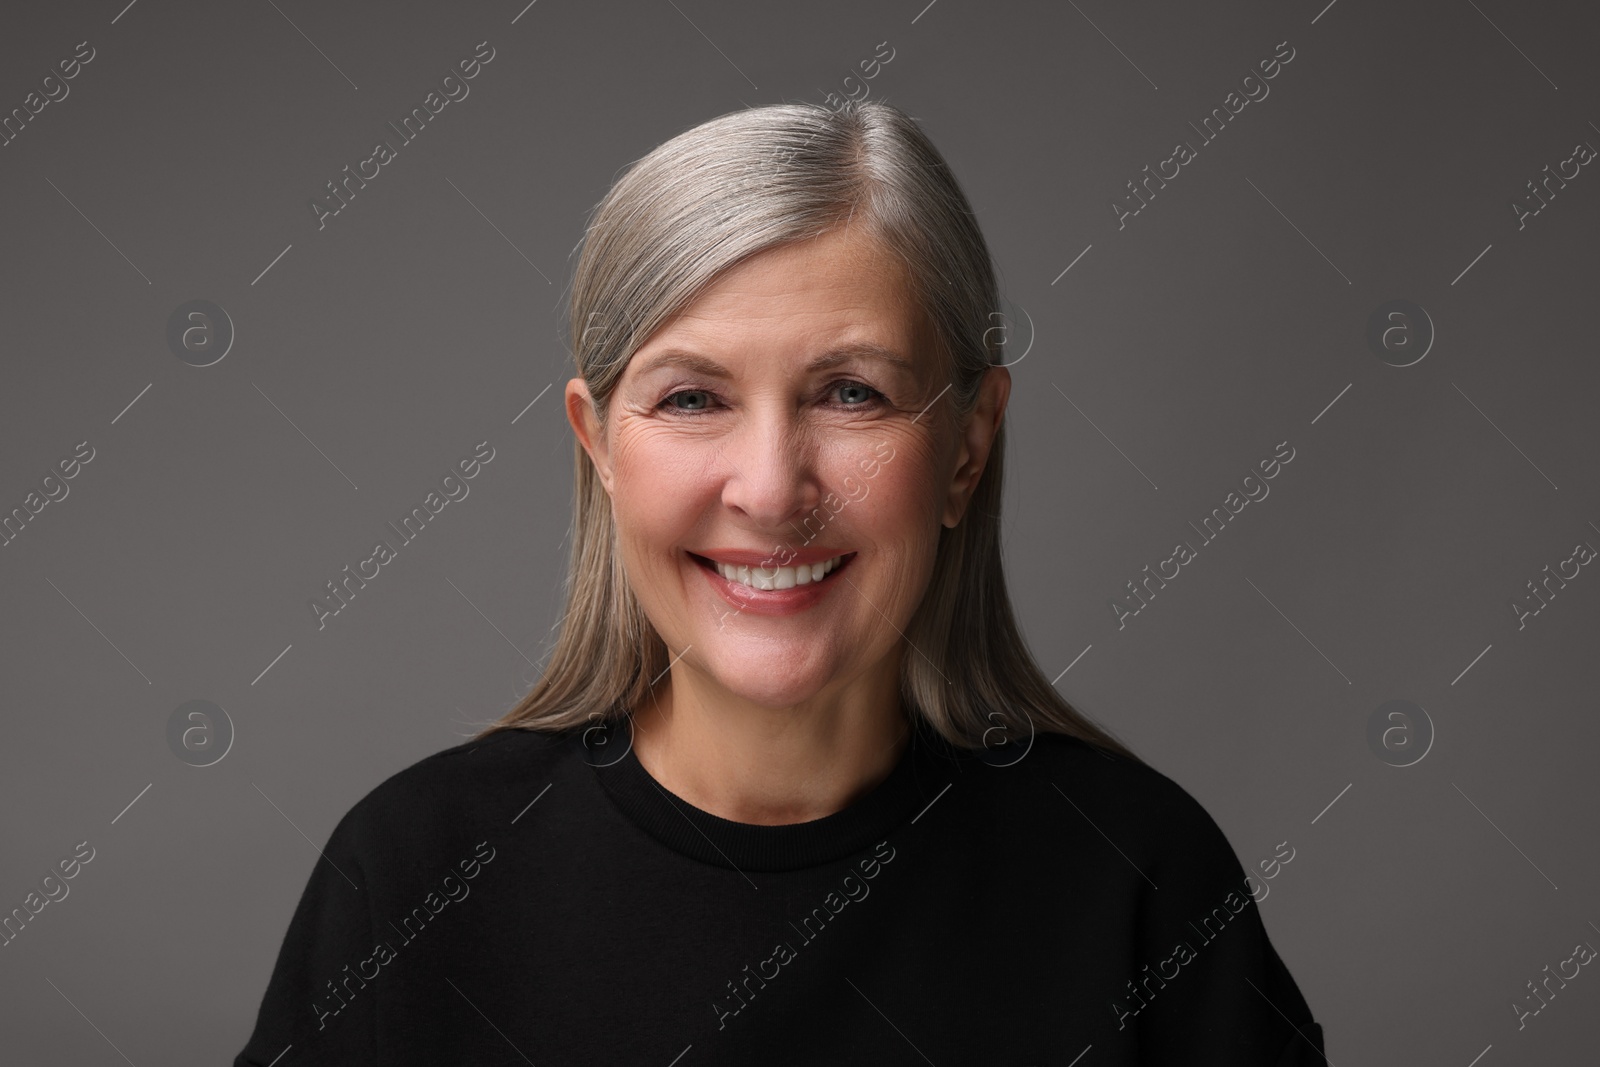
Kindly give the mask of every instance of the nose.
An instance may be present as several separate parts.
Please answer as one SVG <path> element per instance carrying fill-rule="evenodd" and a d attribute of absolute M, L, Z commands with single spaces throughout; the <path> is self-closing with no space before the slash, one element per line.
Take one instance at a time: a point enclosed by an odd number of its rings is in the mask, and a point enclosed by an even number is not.
<path fill-rule="evenodd" d="M 728 468 L 721 499 L 726 507 L 743 514 L 751 525 L 763 531 L 783 534 L 820 503 L 821 492 L 816 480 L 814 454 L 807 435 L 790 422 L 778 417 L 754 417 L 717 446 Z"/>

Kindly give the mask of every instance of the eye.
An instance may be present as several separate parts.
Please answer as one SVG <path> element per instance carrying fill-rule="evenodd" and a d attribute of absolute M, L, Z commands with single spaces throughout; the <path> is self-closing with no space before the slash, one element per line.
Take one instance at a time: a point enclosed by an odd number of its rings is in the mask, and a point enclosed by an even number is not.
<path fill-rule="evenodd" d="M 667 408 L 679 412 L 685 412 L 705 410 L 708 406 L 711 395 L 708 391 L 696 389 L 674 391 L 662 400 L 657 408 Z M 673 402 L 678 398 L 690 398 L 690 403 L 680 405 Z"/>
<path fill-rule="evenodd" d="M 843 406 L 852 407 L 869 407 L 883 399 L 884 395 L 871 387 L 859 382 L 851 381 L 839 381 L 830 386 L 830 390 L 841 390 L 854 392 L 859 398 L 856 402 L 848 402 Z"/>
<path fill-rule="evenodd" d="M 877 391 L 869 386 L 862 386 L 861 382 L 835 382 L 834 389 L 839 391 L 847 397 L 853 396 L 857 399 L 852 402 L 846 398 L 845 404 L 846 408 L 858 408 L 865 403 L 872 403 L 872 398 L 877 397 Z"/>
<path fill-rule="evenodd" d="M 872 409 L 888 402 L 886 395 L 872 387 L 858 381 L 842 379 L 829 384 L 825 395 L 842 397 L 834 406 L 851 409 Z M 710 411 L 720 400 L 715 393 L 705 389 L 686 388 L 676 390 L 668 394 L 656 405 L 658 410 L 664 410 L 673 415 L 694 415 Z"/>

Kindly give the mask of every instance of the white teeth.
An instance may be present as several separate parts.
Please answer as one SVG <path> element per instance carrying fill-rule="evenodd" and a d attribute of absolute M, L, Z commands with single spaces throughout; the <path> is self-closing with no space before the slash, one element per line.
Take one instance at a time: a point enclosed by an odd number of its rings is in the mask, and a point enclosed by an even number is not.
<path fill-rule="evenodd" d="M 766 568 L 734 565 L 713 561 L 718 571 L 724 578 L 761 590 L 789 589 L 795 586 L 821 581 L 823 577 L 837 567 L 844 557 L 840 556 L 824 562 L 810 565 L 772 567 Z"/>

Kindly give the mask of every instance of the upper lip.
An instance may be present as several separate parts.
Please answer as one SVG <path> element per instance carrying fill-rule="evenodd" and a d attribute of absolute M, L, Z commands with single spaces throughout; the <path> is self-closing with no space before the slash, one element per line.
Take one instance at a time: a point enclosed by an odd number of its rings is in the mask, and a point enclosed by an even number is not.
<path fill-rule="evenodd" d="M 756 567 L 795 566 L 822 563 L 839 556 L 851 555 L 850 550 L 822 548 L 800 549 L 786 547 L 779 550 L 753 550 L 733 548 L 712 548 L 690 553 L 721 563 Z"/>

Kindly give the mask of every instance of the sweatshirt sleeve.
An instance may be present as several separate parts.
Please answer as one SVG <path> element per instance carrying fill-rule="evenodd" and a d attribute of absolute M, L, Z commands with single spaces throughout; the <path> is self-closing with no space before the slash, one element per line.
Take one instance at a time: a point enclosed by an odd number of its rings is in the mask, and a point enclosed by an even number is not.
<path fill-rule="evenodd" d="M 1227 837 L 1202 806 L 1177 785 L 1166 803 L 1164 845 L 1151 862 L 1141 904 L 1140 970 L 1127 988 L 1123 1008 L 1134 1016 L 1142 1063 L 1156 1067 L 1213 1063 L 1243 1067 L 1321 1067 L 1325 1062 L 1322 1030 L 1269 938 L 1245 873 Z M 1281 847 L 1273 873 L 1282 873 L 1287 842 Z"/>
<path fill-rule="evenodd" d="M 279 1067 L 304 1067 L 376 1063 L 371 994 L 355 996 L 362 983 L 355 976 L 364 970 L 373 975 L 375 953 L 368 881 L 371 865 L 364 865 L 359 803 L 339 821 L 315 862 L 282 941 L 250 1038 L 233 1062 L 234 1067 L 268 1067 L 282 1059 Z"/>

